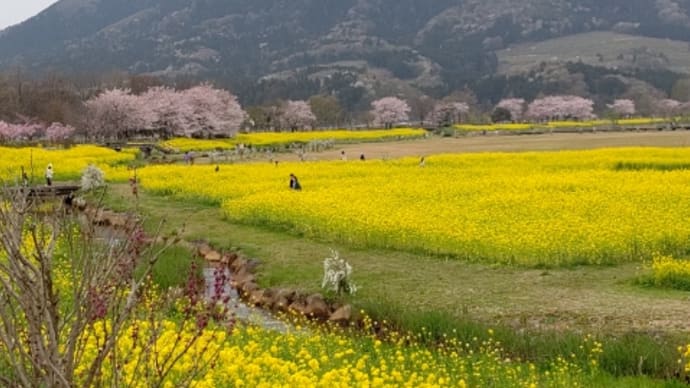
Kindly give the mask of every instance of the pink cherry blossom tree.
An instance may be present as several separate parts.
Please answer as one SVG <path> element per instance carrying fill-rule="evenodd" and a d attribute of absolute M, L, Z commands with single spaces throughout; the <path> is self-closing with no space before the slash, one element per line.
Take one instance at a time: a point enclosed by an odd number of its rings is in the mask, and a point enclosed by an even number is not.
<path fill-rule="evenodd" d="M 386 97 L 372 102 L 372 114 L 376 125 L 382 125 L 387 129 L 392 128 L 393 125 L 398 122 L 407 121 L 411 110 L 408 104 L 404 101 L 396 97 Z"/>
<path fill-rule="evenodd" d="M 10 128 L 10 124 L 7 123 L 3 121 L 0 121 L 0 139 L 4 142 L 8 140 L 11 133 L 12 133 L 12 129 Z"/>
<path fill-rule="evenodd" d="M 525 107 L 525 100 L 521 98 L 508 98 L 500 101 L 496 106 L 496 108 L 501 108 L 505 109 L 510 112 L 511 116 L 511 120 L 518 121 L 522 119 L 524 113 Z"/>
<path fill-rule="evenodd" d="M 181 113 L 182 133 L 175 134 L 189 136 L 195 135 L 222 136 L 233 136 L 239 129 L 242 123 L 247 117 L 246 112 L 242 109 L 235 96 L 225 90 L 215 88 L 208 84 L 202 84 L 181 92 L 182 102 L 186 106 Z"/>
<path fill-rule="evenodd" d="M 682 115 L 687 116 L 690 112 L 690 100 L 689 102 L 685 102 L 681 104 L 681 105 L 678 109 L 678 113 Z"/>
<path fill-rule="evenodd" d="M 48 141 L 59 143 L 60 142 L 64 142 L 68 140 L 73 136 L 75 132 L 75 128 L 71 126 L 60 123 L 53 123 L 45 129 L 45 136 Z"/>
<path fill-rule="evenodd" d="M 559 119 L 571 119 L 582 120 L 591 119 L 596 117 L 593 112 L 593 106 L 594 104 L 592 100 L 576 96 L 568 95 L 550 96 L 534 100 L 528 107 L 526 115 L 531 118 L 540 120 Z"/>
<path fill-rule="evenodd" d="M 140 102 L 150 108 L 156 118 L 152 123 L 153 128 L 158 130 L 168 137 L 173 135 L 177 135 L 181 136 L 185 134 L 185 129 L 187 122 L 193 115 L 192 107 L 185 102 L 184 94 L 168 87 L 154 87 L 149 89 L 139 97 Z"/>
<path fill-rule="evenodd" d="M 658 113 L 662 116 L 666 117 L 670 117 L 680 113 L 681 107 L 682 107 L 682 103 L 676 100 L 672 99 L 662 99 L 656 103 L 656 109 Z"/>
<path fill-rule="evenodd" d="M 85 104 L 87 112 L 87 135 L 92 138 L 103 139 L 113 138 L 118 139 L 126 138 L 130 132 L 149 128 L 156 119 L 154 112 L 136 96 L 131 94 L 128 89 L 112 89 L 106 91 L 95 97 L 87 101 Z"/>
<path fill-rule="evenodd" d="M 620 117 L 629 117 L 635 114 L 636 110 L 635 104 L 633 100 L 627 99 L 617 99 L 611 104 L 606 106 L 615 114 Z"/>
<path fill-rule="evenodd" d="M 0 121 L 0 139 L 4 142 L 18 142 L 31 140 L 42 128 L 39 124 L 12 124 Z"/>
<path fill-rule="evenodd" d="M 432 122 L 442 126 L 455 124 L 461 121 L 463 116 L 469 113 L 469 104 L 462 102 L 447 102 L 439 102 L 434 108 L 431 115 Z"/>
<path fill-rule="evenodd" d="M 88 114 L 88 127 L 91 134 L 98 137 L 110 137 L 123 138 L 133 131 L 151 130 L 162 131 L 167 135 L 186 136 L 198 135 L 213 136 L 231 136 L 238 131 L 241 124 L 246 119 L 246 114 L 239 105 L 236 97 L 227 91 L 215 88 L 208 84 L 202 84 L 183 91 L 178 91 L 165 87 L 153 87 L 140 96 L 133 96 L 128 90 L 118 89 L 109 90 L 86 102 Z"/>
<path fill-rule="evenodd" d="M 288 128 L 293 131 L 300 129 L 305 129 L 309 127 L 313 128 L 314 123 L 316 122 L 316 117 L 313 112 L 311 106 L 305 101 L 294 101 L 290 100 L 282 105 L 280 114 L 282 126 Z"/>

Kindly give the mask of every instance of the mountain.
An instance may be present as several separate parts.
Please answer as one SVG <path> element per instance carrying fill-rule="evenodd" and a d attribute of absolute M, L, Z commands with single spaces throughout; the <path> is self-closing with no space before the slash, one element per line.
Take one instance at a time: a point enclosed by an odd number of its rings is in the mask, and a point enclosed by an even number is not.
<path fill-rule="evenodd" d="M 636 79 L 659 88 L 639 74 L 646 72 L 690 73 L 690 63 L 671 62 L 651 42 L 673 40 L 682 46 L 690 39 L 690 0 L 294 0 L 61 0 L 43 12 L 23 23 L 0 32 L 0 69 L 19 65 L 32 72 L 56 71 L 68 73 L 122 71 L 168 77 L 188 77 L 215 80 L 248 90 L 256 89 L 258 79 L 269 84 L 304 85 L 305 92 L 323 92 L 325 81 L 332 88 L 339 88 L 338 82 L 364 88 L 375 94 L 423 91 L 440 95 L 468 87 L 481 97 L 495 100 L 501 94 L 516 94 L 509 77 L 542 71 L 546 62 L 560 63 L 562 71 L 570 72 L 565 63 L 572 60 L 599 69 L 603 76 L 612 72 L 621 79 Z M 620 36 L 648 38 L 641 47 L 632 46 L 620 54 L 636 58 L 605 63 L 597 60 L 581 61 L 577 54 L 586 40 L 571 48 L 556 44 L 560 54 L 552 56 L 542 51 L 533 64 L 529 64 L 529 47 L 538 43 L 576 35 L 585 36 L 593 31 L 614 33 Z M 519 71 L 504 71 L 513 46 L 523 55 Z M 270 93 L 295 94 L 290 86 L 282 93 L 264 88 L 269 95 L 255 96 L 257 100 L 271 98 Z M 496 91 L 476 90 L 479 86 Z"/>

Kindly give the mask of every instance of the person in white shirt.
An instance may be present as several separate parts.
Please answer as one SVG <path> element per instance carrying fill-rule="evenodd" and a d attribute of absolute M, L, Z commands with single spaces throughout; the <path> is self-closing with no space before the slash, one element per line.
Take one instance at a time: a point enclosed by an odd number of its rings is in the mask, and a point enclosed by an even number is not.
<path fill-rule="evenodd" d="M 46 169 L 45 175 L 46 181 L 47 186 L 52 186 L 52 182 L 54 173 L 52 163 L 49 163 Z"/>

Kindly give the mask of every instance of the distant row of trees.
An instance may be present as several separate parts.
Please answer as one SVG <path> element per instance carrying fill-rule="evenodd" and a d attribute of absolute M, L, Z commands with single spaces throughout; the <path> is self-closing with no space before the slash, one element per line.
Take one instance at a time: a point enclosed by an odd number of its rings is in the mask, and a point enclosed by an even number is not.
<path fill-rule="evenodd" d="M 0 141 L 5 143 L 10 142 L 19 142 L 39 139 L 43 139 L 52 143 L 60 143 L 69 141 L 75 133 L 76 129 L 69 125 L 65 125 L 61 123 L 54 123 L 47 125 L 36 123 L 26 123 L 14 124 L 0 121 Z"/>
<path fill-rule="evenodd" d="M 464 88 L 440 100 L 423 95 L 401 96 L 395 89 L 388 92 L 397 95 L 375 100 L 355 116 L 341 102 L 338 94 L 319 94 L 304 100 L 277 100 L 270 103 L 242 108 L 239 99 L 230 92 L 208 84 L 180 83 L 174 87 L 162 85 L 161 79 L 145 76 L 132 76 L 126 80 L 111 81 L 96 79 L 82 84 L 70 83 L 59 77 L 47 77 L 41 80 L 26 80 L 18 73 L 13 76 L 0 74 L 0 121 L 0 141 L 18 141 L 42 139 L 58 142 L 75 135 L 90 139 L 128 138 L 135 134 L 170 136 L 229 136 L 242 129 L 249 131 L 284 131 L 364 125 L 388 128 L 400 124 L 439 127 L 463 122 L 510 121 L 565 119 L 585 120 L 595 117 L 595 112 L 606 117 L 628 117 L 637 114 L 636 100 L 628 99 L 615 99 L 606 104 L 576 95 L 558 94 L 535 98 L 529 103 L 523 98 L 505 98 L 490 109 L 480 104 L 471 90 Z M 653 99 L 652 108 L 656 115 L 670 117 L 690 112 L 690 103 L 660 97 Z M 649 112 L 647 103 L 642 111 Z"/>
<path fill-rule="evenodd" d="M 87 138 L 95 139 L 112 138 L 126 138 L 135 133 L 152 132 L 167 136 L 206 137 L 231 136 L 242 128 L 257 129 L 257 122 L 242 109 L 235 96 L 226 90 L 218 89 L 208 84 L 202 84 L 185 90 L 179 91 L 166 87 L 153 87 L 138 95 L 133 94 L 127 89 L 110 89 L 85 102 L 85 120 L 84 127 Z M 269 129 L 276 130 L 294 130 L 314 129 L 317 119 L 309 102 L 288 100 L 283 102 L 262 113 Z M 372 116 L 375 123 L 389 128 L 395 123 L 407 120 L 410 109 L 404 101 L 393 97 L 389 97 L 372 102 Z"/>
<path fill-rule="evenodd" d="M 509 98 L 501 100 L 495 107 L 491 116 L 493 122 L 520 121 L 575 120 L 587 120 L 596 118 L 593 100 L 573 95 L 557 95 L 538 98 L 528 104 L 523 98 Z M 388 97 L 372 103 L 374 107 L 373 114 L 376 122 L 383 125 L 387 128 L 393 124 L 408 120 L 409 106 L 406 102 L 395 97 Z M 427 116 L 427 123 L 432 126 L 446 126 L 462 121 L 470 111 L 469 104 L 462 102 L 446 102 L 438 102 Z M 690 113 L 690 102 L 684 103 L 670 99 L 662 99 L 655 104 L 660 116 L 669 117 Z M 611 104 L 607 104 L 607 116 L 613 118 L 626 118 L 635 115 L 636 111 L 635 101 L 628 99 L 616 99 Z"/>
<path fill-rule="evenodd" d="M 504 99 L 497 104 L 492 115 L 493 121 L 509 121 L 536 120 L 564 119 L 583 120 L 592 119 L 597 117 L 594 113 L 594 100 L 571 95 L 556 95 L 536 99 L 527 105 L 525 100 L 516 98 Z M 671 117 L 690 113 L 690 102 L 683 103 L 672 99 L 662 99 L 655 102 L 655 109 L 657 116 L 666 117 Z M 623 118 L 630 117 L 636 114 L 636 103 L 630 99 L 615 99 L 612 104 L 607 104 L 606 116 L 614 118 Z"/>
<path fill-rule="evenodd" d="M 593 108 L 595 103 L 591 100 L 576 96 L 564 95 L 552 96 L 536 99 L 528 105 L 524 99 L 513 98 L 500 101 L 497 105 L 492 116 L 493 121 L 520 121 L 524 119 L 540 120 L 557 119 L 570 119 L 583 120 L 590 119 L 595 117 Z"/>
<path fill-rule="evenodd" d="M 132 94 L 128 89 L 110 89 L 84 102 L 85 109 L 82 135 L 89 140 L 122 139 L 138 134 L 169 136 L 205 137 L 232 136 L 243 127 L 250 129 L 258 127 L 256 121 L 242 109 L 235 96 L 225 90 L 215 88 L 208 84 L 203 84 L 179 91 L 166 87 L 151 87 L 139 95 Z M 571 95 L 558 95 L 536 99 L 528 104 L 524 99 L 514 98 L 504 99 L 497 104 L 492 115 L 492 121 L 552 120 L 557 119 L 586 120 L 595 118 L 593 100 Z M 78 132 L 73 126 L 56 123 L 45 125 L 28 122 L 14 125 L 0 120 L 0 141 L 11 142 L 44 139 L 51 142 L 64 142 Z M 261 111 L 267 124 L 274 130 L 295 130 L 314 129 L 317 120 L 310 103 L 306 101 L 286 101 L 274 107 L 271 112 Z M 411 108 L 407 102 L 397 97 L 390 96 L 372 102 L 370 115 L 373 125 L 385 128 L 408 122 Z M 443 101 L 435 104 L 425 116 L 430 126 L 446 126 L 461 122 L 470 111 L 469 104 L 462 102 Z M 617 99 L 607 107 L 614 117 L 629 117 L 635 114 L 635 102 L 629 99 Z M 683 104 L 674 100 L 665 99 L 658 102 L 659 110 L 670 116 L 690 108 L 690 104 Z"/>

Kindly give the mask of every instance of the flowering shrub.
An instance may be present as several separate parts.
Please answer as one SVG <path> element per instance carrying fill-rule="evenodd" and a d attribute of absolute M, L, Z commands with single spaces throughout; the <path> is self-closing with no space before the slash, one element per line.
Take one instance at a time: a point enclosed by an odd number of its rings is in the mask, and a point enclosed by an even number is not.
<path fill-rule="evenodd" d="M 352 268 L 350 264 L 340 257 L 338 252 L 331 249 L 331 256 L 324 259 L 324 276 L 322 282 L 322 288 L 332 291 L 339 295 L 343 293 L 354 294 L 357 289 L 356 285 L 351 281 Z"/>
<path fill-rule="evenodd" d="M 88 191 L 105 186 L 105 175 L 103 171 L 91 163 L 87 168 L 83 171 L 81 179 L 81 187 L 83 190 Z"/>

